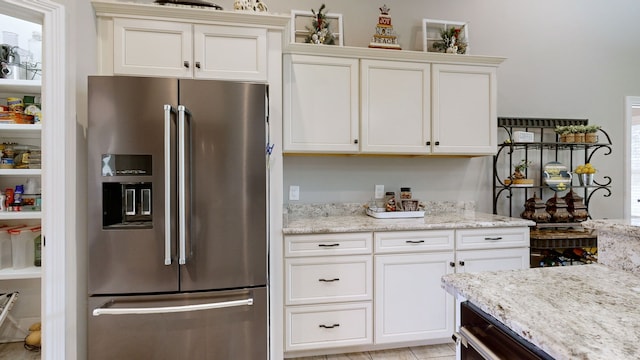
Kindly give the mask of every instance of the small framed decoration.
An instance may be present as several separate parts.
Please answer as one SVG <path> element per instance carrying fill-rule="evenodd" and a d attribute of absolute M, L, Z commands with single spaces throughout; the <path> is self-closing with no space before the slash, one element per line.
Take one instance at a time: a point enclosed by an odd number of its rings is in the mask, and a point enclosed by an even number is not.
<path fill-rule="evenodd" d="M 436 52 L 460 54 L 469 54 L 469 27 L 467 22 L 452 21 L 444 20 L 423 19 L 422 25 L 423 43 L 423 51 L 428 52 Z"/>
<path fill-rule="evenodd" d="M 343 19 L 342 14 L 334 13 L 324 13 L 325 6 L 324 3 L 317 12 L 314 10 L 309 11 L 297 10 L 291 10 L 291 43 L 307 43 L 343 46 Z"/>

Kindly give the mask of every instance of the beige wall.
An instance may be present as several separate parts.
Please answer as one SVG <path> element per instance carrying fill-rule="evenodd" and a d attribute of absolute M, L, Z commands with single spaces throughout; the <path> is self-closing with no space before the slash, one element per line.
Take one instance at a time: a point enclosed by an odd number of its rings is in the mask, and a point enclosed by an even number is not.
<path fill-rule="evenodd" d="M 640 2 L 633 0 L 536 0 L 388 0 L 393 22 L 403 49 L 413 49 L 422 18 L 469 21 L 471 51 L 475 54 L 502 56 L 508 58 L 498 70 L 498 115 L 504 116 L 579 118 L 589 118 L 592 123 L 601 124 L 610 133 L 615 146 L 613 153 L 605 159 L 597 158 L 593 161 L 599 169 L 613 178 L 613 194 L 609 199 L 595 194 L 590 211 L 594 217 L 622 218 L 624 161 L 623 149 L 624 119 L 624 95 L 640 96 L 640 48 L 637 44 L 640 24 L 635 18 L 640 12 Z M 411 185 L 415 197 L 426 200 L 476 200 L 481 210 L 491 212 L 492 161 L 490 157 L 467 159 L 452 158 L 288 157 L 285 161 L 285 190 L 292 183 L 300 186 L 301 202 L 365 202 L 372 196 L 374 184 L 383 184 L 392 189 Z M 75 64 L 78 131 L 78 194 L 85 193 L 86 149 L 83 128 L 86 123 L 86 76 L 95 73 L 96 65 L 95 21 L 89 0 L 76 0 L 72 9 L 70 58 Z M 385 3 L 366 0 L 326 0 L 328 11 L 344 14 L 346 46 L 366 46 L 374 30 L 379 8 Z M 82 313 L 85 309 L 85 280 L 83 271 L 79 271 L 77 280 L 78 330 L 77 358 L 84 358 L 86 344 L 82 335 L 86 326 Z M 293 8 L 303 10 L 317 9 L 322 2 L 303 0 L 265 0 L 272 12 L 287 13 Z M 84 198 L 78 196 L 77 247 L 78 270 L 84 268 Z M 233 0 L 217 1 L 228 10 L 232 8 Z"/>
<path fill-rule="evenodd" d="M 606 158 L 594 157 L 594 164 L 613 179 L 613 195 L 607 199 L 597 194 L 592 198 L 591 212 L 594 217 L 622 217 L 623 167 L 624 95 L 640 95 L 640 72 L 636 69 L 640 61 L 640 47 L 634 34 L 640 34 L 640 22 L 635 20 L 640 11 L 640 2 L 632 0 L 599 1 L 595 0 L 481 0 L 392 0 L 377 2 L 358 0 L 329 0 L 323 1 L 293 0 L 265 0 L 273 13 L 289 13 L 291 9 L 307 10 L 316 9 L 324 2 L 329 12 L 343 13 L 345 46 L 367 46 L 376 24 L 379 7 L 386 3 L 391 9 L 393 23 L 403 49 L 415 50 L 416 38 L 423 18 L 464 21 L 469 22 L 471 53 L 507 57 L 498 71 L 498 116 L 589 118 L 591 123 L 600 124 L 608 131 L 614 144 L 614 152 Z M 300 202 L 366 201 L 372 196 L 374 184 L 385 184 L 389 188 L 411 185 L 415 196 L 427 200 L 476 200 L 481 211 L 492 211 L 491 180 L 491 158 L 460 159 L 325 157 L 287 157 L 285 161 L 285 191 L 290 184 L 300 185 Z M 218 4 L 232 10 L 233 0 L 219 0 Z M 84 13 L 81 21 L 91 25 L 93 20 Z M 149 3 L 153 0 L 141 0 L 137 2 Z M 95 44 L 87 43 L 90 50 Z"/>
<path fill-rule="evenodd" d="M 476 54 L 502 56 L 507 58 L 498 71 L 498 116 L 588 118 L 593 124 L 602 124 L 612 137 L 614 152 L 606 158 L 594 157 L 595 166 L 613 179 L 613 195 L 607 199 L 598 194 L 592 197 L 591 212 L 594 217 L 622 217 L 623 167 L 624 95 L 640 95 L 640 51 L 633 34 L 640 34 L 640 24 L 634 17 L 640 13 L 640 2 L 630 0 L 596 1 L 569 0 L 565 1 L 488 0 L 482 1 L 460 0 L 440 0 L 436 1 L 386 1 L 403 49 L 414 48 L 416 34 L 423 18 L 469 21 L 471 53 Z M 381 183 L 397 188 L 402 185 L 411 186 L 416 197 L 432 200 L 477 200 L 480 209 L 491 212 L 491 158 L 466 159 L 320 158 L 287 158 L 285 162 L 285 189 L 291 184 L 300 185 L 301 201 L 366 201 L 372 194 L 374 184 Z M 374 29 L 379 7 L 384 2 L 326 0 L 328 11 L 343 13 L 345 25 L 345 41 L 347 46 L 366 46 Z M 305 10 L 317 9 L 321 1 L 268 1 L 272 11 L 286 12 L 292 7 Z"/>

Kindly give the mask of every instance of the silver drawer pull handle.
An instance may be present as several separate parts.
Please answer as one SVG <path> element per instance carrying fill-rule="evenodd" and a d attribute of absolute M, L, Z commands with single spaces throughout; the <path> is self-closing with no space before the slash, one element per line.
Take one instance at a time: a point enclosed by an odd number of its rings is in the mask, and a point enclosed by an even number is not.
<path fill-rule="evenodd" d="M 160 314 L 184 312 L 215 309 L 231 307 L 246 306 L 253 306 L 253 298 L 248 299 L 227 301 L 225 302 L 199 304 L 175 306 L 142 308 L 105 308 L 103 307 L 95 308 L 92 313 L 93 316 L 108 315 L 131 315 Z M 108 303 L 104 305 L 112 304 L 113 303 Z"/>
<path fill-rule="evenodd" d="M 332 279 L 320 279 L 317 281 L 324 282 L 333 282 L 341 280 L 338 278 L 334 278 Z"/>
<path fill-rule="evenodd" d="M 325 325 L 322 324 L 318 326 L 321 328 L 324 328 L 329 329 L 337 327 L 341 326 L 339 325 L 341 324 Z"/>
<path fill-rule="evenodd" d="M 470 331 L 466 327 L 462 326 L 460 329 L 460 336 L 464 338 L 463 343 L 466 339 L 466 347 L 471 347 L 479 353 L 483 359 L 492 360 L 498 360 L 503 358 L 498 356 Z"/>
<path fill-rule="evenodd" d="M 489 241 L 503 240 L 502 239 L 502 237 L 485 237 L 484 240 Z"/>
<path fill-rule="evenodd" d="M 406 240 L 406 243 L 415 244 L 423 243 L 426 241 L 422 240 L 417 240 L 419 241 L 411 240 Z"/>
<path fill-rule="evenodd" d="M 336 247 L 340 245 L 339 243 L 334 243 L 332 244 L 320 244 L 317 246 L 322 247 Z"/>

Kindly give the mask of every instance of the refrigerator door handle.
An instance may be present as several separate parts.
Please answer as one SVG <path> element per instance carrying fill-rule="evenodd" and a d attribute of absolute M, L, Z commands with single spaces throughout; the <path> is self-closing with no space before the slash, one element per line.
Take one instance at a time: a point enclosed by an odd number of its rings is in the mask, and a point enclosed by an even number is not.
<path fill-rule="evenodd" d="M 179 227 L 178 231 L 179 249 L 179 265 L 183 265 L 186 264 L 186 228 L 187 224 L 186 213 L 186 198 L 187 194 L 186 187 L 186 163 L 187 159 L 186 124 L 186 114 L 191 115 L 190 114 L 184 105 L 178 105 L 178 189 Z"/>
<path fill-rule="evenodd" d="M 112 301 L 98 308 L 95 308 L 92 313 L 93 316 L 108 315 L 120 315 L 143 314 L 157 314 L 170 313 L 185 312 L 233 307 L 244 306 L 252 306 L 254 301 L 252 297 L 247 299 L 222 302 L 177 306 L 158 307 L 138 308 L 105 308 L 104 306 L 108 304 L 113 305 Z"/>
<path fill-rule="evenodd" d="M 175 109 L 170 105 L 165 104 L 164 108 L 164 180 L 165 184 L 164 191 L 165 206 L 164 211 L 165 227 L 164 231 L 165 237 L 165 254 L 164 265 L 171 265 L 172 261 L 171 242 L 171 208 L 171 190 L 172 192 L 171 176 L 171 114 L 175 113 Z"/>

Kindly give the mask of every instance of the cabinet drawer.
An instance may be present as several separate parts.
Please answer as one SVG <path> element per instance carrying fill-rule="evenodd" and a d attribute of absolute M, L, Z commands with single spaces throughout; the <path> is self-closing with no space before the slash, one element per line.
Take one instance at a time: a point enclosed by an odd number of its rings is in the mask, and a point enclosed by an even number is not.
<path fill-rule="evenodd" d="M 429 231 L 404 231 L 382 232 L 376 232 L 374 235 L 376 253 L 412 252 L 419 251 L 433 251 L 452 250 L 454 247 L 454 230 L 431 230 Z"/>
<path fill-rule="evenodd" d="M 286 307 L 286 340 L 285 351 L 291 351 L 338 347 L 355 345 L 372 344 L 372 307 L 370 302 L 333 305 L 303 306 Z"/>
<path fill-rule="evenodd" d="M 460 250 L 471 249 L 484 249 L 495 248 L 518 247 L 529 247 L 529 227 L 514 227 L 512 228 L 492 228 L 456 230 L 456 249 Z"/>
<path fill-rule="evenodd" d="M 323 234 L 293 235 L 285 236 L 285 257 L 316 256 L 339 255 L 371 254 L 372 249 L 372 233 L 344 233 L 340 234 Z"/>
<path fill-rule="evenodd" d="M 456 272 L 462 272 L 467 273 L 472 272 L 495 271 L 521 269 L 529 268 L 530 258 L 530 253 L 528 248 L 523 247 L 521 248 L 493 249 L 487 250 L 477 250 L 457 251 L 455 264 L 456 268 Z"/>
<path fill-rule="evenodd" d="M 286 305 L 297 304 L 321 303 L 370 300 L 372 297 L 372 259 L 370 255 L 364 256 L 317 257 L 309 258 L 295 258 L 286 260 L 286 298 Z"/>

